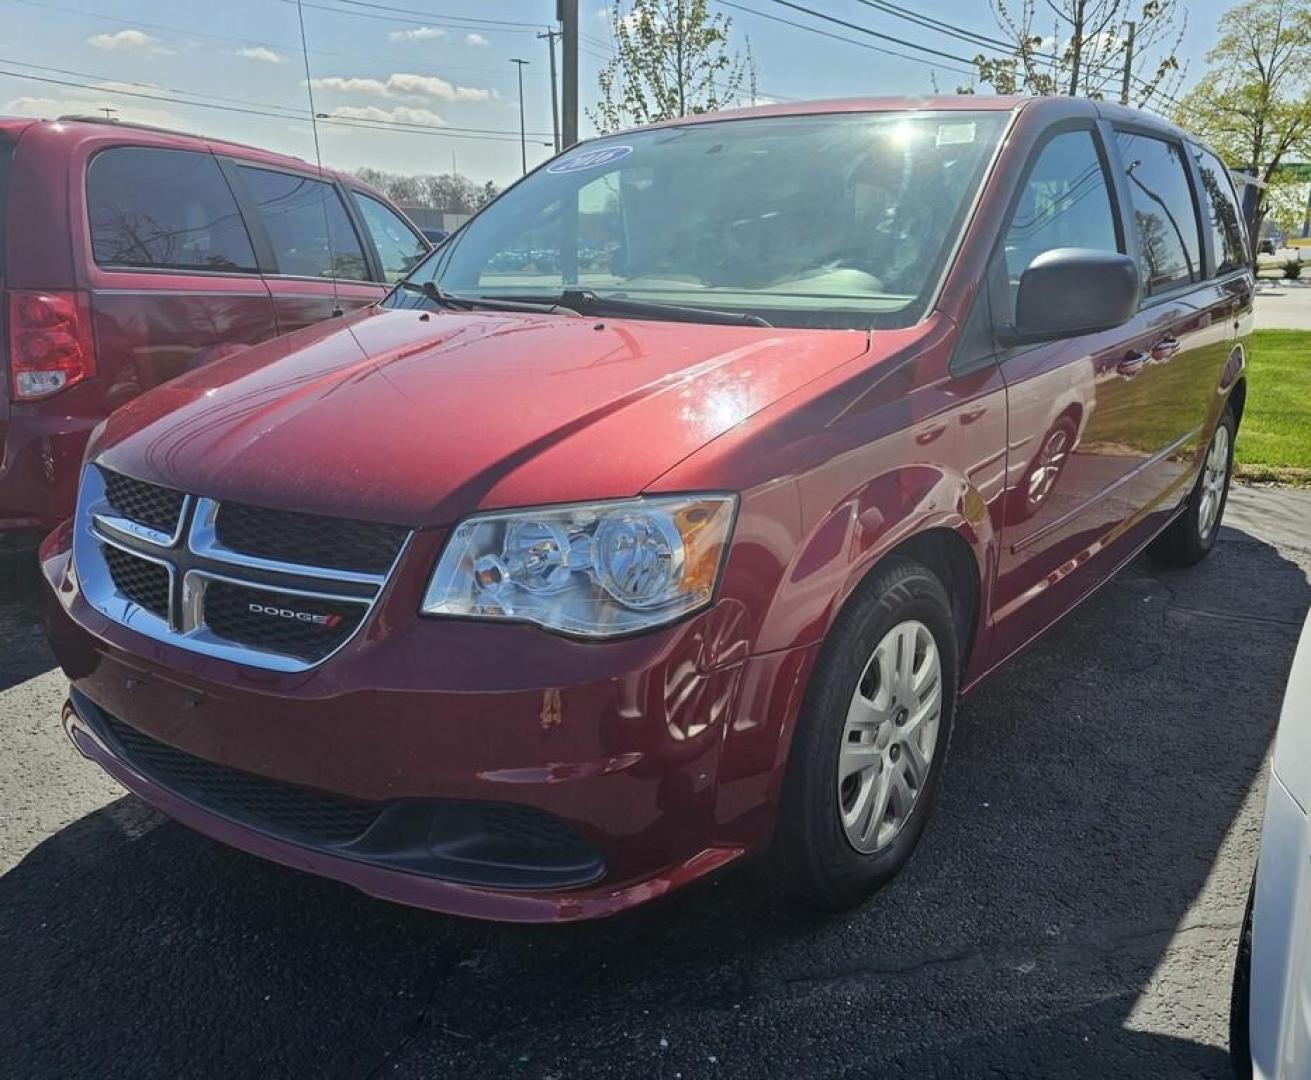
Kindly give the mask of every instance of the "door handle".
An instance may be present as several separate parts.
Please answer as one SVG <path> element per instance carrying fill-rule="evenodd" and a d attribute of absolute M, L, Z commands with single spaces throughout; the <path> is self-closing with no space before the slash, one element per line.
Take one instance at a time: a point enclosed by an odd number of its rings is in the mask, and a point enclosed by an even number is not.
<path fill-rule="evenodd" d="M 1118 363 L 1116 369 L 1118 374 L 1127 379 L 1132 378 L 1141 372 L 1148 360 L 1148 354 L 1139 351 L 1129 353 Z"/>
<path fill-rule="evenodd" d="M 1181 344 L 1174 336 L 1167 336 L 1155 344 L 1151 350 L 1151 359 L 1156 362 L 1164 362 L 1170 359 L 1178 350 Z"/>

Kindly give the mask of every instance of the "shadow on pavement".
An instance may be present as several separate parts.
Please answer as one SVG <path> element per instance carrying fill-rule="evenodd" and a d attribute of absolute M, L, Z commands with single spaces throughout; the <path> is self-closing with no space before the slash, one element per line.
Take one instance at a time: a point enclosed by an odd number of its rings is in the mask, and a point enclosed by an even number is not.
<path fill-rule="evenodd" d="M 54 668 L 56 663 L 47 645 L 44 632 L 36 565 L 7 566 L 0 560 L 0 643 L 0 692 Z"/>
<path fill-rule="evenodd" d="M 393 907 L 215 845 L 125 798 L 48 838 L 0 881 L 0 1056 L 8 1076 L 285 1076 L 670 1077 L 1227 1075 L 1216 1018 L 1227 1010 L 1229 965 L 1260 822 L 1244 807 L 1262 769 L 1301 619 L 1311 599 L 1304 567 L 1231 527 L 1211 559 L 1196 569 L 1168 574 L 1139 563 L 965 703 L 938 813 L 906 874 L 852 917 L 825 920 L 791 905 L 751 866 L 678 898 L 607 922 L 554 928 L 472 924 Z M 1189 977 L 1153 993 L 1178 996 L 1174 1035 L 1151 1034 L 1133 1014 L 1168 950 L 1183 950 Z M 1193 911 L 1224 843 L 1233 888 L 1215 911 Z M 1190 1014 L 1210 1020 L 1191 1031 Z"/>

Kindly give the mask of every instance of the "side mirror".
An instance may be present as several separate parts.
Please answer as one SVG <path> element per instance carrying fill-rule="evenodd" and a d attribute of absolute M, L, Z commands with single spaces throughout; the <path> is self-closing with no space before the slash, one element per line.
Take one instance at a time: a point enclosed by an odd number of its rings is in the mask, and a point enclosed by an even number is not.
<path fill-rule="evenodd" d="M 1121 254 L 1083 248 L 1059 248 L 1046 251 L 1035 258 L 1022 275 L 1018 289 L 1014 324 L 1002 328 L 998 335 L 1003 344 L 1012 345 L 1055 340 L 1114 328 L 1128 321 L 1138 309 L 1140 290 L 1138 267 L 1133 259 Z"/>

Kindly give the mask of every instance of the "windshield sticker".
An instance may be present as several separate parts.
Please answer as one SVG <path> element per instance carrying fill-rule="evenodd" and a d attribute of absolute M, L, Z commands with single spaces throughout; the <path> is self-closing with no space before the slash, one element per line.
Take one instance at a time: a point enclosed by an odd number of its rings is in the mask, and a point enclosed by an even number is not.
<path fill-rule="evenodd" d="M 947 145 L 974 143 L 975 137 L 975 123 L 971 121 L 941 123 L 937 126 L 935 145 L 939 147 Z"/>
<path fill-rule="evenodd" d="M 607 165 L 626 158 L 633 152 L 633 147 L 625 145 L 617 145 L 589 150 L 554 163 L 547 167 L 547 173 L 567 173 Z"/>

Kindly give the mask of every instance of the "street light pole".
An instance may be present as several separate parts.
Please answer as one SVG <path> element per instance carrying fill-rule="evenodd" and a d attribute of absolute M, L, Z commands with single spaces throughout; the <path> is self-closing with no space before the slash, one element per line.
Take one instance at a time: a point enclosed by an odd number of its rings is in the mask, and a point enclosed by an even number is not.
<path fill-rule="evenodd" d="M 526 137 L 524 113 L 523 66 L 531 62 L 520 58 L 511 58 L 510 62 L 517 66 L 518 74 L 518 80 L 521 145 L 521 161 L 522 171 L 525 175 L 527 171 L 526 160 Z"/>

